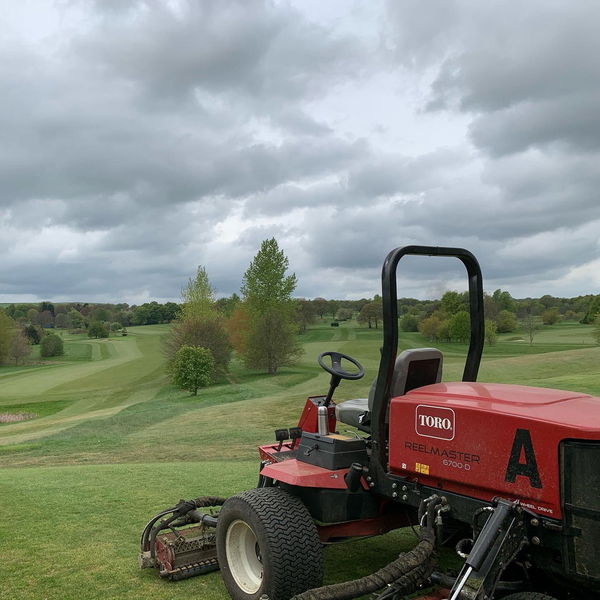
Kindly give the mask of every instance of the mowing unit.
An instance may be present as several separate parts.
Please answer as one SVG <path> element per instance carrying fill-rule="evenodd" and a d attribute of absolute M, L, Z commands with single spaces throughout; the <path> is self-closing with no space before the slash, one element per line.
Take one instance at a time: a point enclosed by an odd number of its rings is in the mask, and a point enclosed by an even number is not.
<path fill-rule="evenodd" d="M 162 576 L 177 579 L 220 568 L 226 588 L 234 600 L 336 600 L 369 596 L 383 600 L 399 600 L 418 591 L 422 600 L 509 600 L 575 600 L 600 598 L 600 398 L 561 390 L 476 382 L 484 341 L 483 287 L 480 267 L 474 256 L 465 249 L 409 246 L 390 251 L 382 268 L 382 285 L 384 338 L 378 374 L 367 397 L 335 404 L 331 396 L 342 379 L 360 379 L 365 371 L 355 359 L 336 352 L 323 352 L 317 361 L 332 376 L 327 394 L 308 397 L 296 428 L 276 430 L 274 442 L 259 447 L 260 469 L 257 488 L 226 498 L 202 498 L 180 502 L 151 519 L 141 536 L 141 566 L 158 568 Z M 462 381 L 441 384 L 443 357 L 439 349 L 423 348 L 397 352 L 398 332 L 396 269 L 401 258 L 407 255 L 457 257 L 466 267 L 469 285 L 471 336 Z M 353 581 L 322 587 L 322 548 L 325 543 L 376 535 L 411 525 L 419 535 L 415 547 L 372 575 Z M 464 565 L 458 572 L 442 572 L 436 560 L 438 547 L 454 546 Z"/>

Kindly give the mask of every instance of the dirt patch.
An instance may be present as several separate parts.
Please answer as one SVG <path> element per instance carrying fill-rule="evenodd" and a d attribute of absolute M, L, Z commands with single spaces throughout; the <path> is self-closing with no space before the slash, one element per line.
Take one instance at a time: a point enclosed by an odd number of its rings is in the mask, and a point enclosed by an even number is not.
<path fill-rule="evenodd" d="M 0 423 L 14 423 L 32 419 L 36 418 L 38 415 L 34 413 L 24 412 L 19 412 L 17 413 L 0 413 Z"/>

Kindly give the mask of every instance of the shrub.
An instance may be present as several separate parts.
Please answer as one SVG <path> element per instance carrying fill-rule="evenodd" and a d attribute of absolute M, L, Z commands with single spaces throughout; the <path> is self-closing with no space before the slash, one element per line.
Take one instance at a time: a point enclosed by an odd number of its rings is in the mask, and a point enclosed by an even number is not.
<path fill-rule="evenodd" d="M 64 354 L 64 346 L 62 338 L 58 335 L 54 333 L 49 333 L 42 338 L 40 342 L 40 356 L 45 357 L 59 356 Z"/>
<path fill-rule="evenodd" d="M 90 324 L 88 330 L 88 337 L 93 338 L 105 338 L 109 337 L 109 329 L 105 323 L 99 321 L 95 321 Z"/>

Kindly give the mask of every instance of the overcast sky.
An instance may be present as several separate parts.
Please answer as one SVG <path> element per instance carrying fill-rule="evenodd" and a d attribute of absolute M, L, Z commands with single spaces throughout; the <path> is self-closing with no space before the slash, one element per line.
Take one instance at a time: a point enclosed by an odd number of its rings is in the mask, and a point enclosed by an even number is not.
<path fill-rule="evenodd" d="M 243 274 L 263 239 L 276 236 L 299 280 L 297 295 L 305 297 L 361 298 L 380 292 L 380 267 L 389 249 L 408 244 L 461 246 L 473 251 L 481 262 L 486 290 L 508 289 L 514 297 L 600 293 L 600 4 L 593 1 L 368 0 L 189 0 L 24 0 L 2 3 L 0 43 L 0 301 L 77 300 L 140 303 L 149 300 L 179 299 L 181 288 L 202 264 L 220 295 L 238 292 Z M 462 269 L 450 259 L 410 259 L 400 265 L 399 294 L 423 298 L 462 288 Z"/>

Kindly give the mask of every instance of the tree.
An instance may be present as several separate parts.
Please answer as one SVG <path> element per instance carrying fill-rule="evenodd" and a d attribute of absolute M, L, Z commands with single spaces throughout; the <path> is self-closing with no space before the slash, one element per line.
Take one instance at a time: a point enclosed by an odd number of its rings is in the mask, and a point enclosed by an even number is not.
<path fill-rule="evenodd" d="M 316 313 L 322 319 L 325 313 L 327 312 L 329 303 L 326 299 L 320 297 L 316 297 L 312 302 L 314 308 Z"/>
<path fill-rule="evenodd" d="M 469 313 L 465 310 L 459 311 L 450 318 L 448 325 L 448 334 L 451 340 L 464 343 L 470 338 L 470 320 Z"/>
<path fill-rule="evenodd" d="M 553 325 L 557 323 L 560 319 L 560 313 L 558 307 L 552 307 L 554 308 L 549 308 L 545 310 L 542 314 L 542 320 L 545 325 Z"/>
<path fill-rule="evenodd" d="M 69 315 L 65 313 L 61 312 L 56 314 L 55 319 L 55 327 L 64 329 L 68 329 L 72 328 L 73 324 L 71 319 Z"/>
<path fill-rule="evenodd" d="M 304 333 L 309 325 L 313 323 L 316 315 L 313 303 L 304 299 L 295 299 L 296 309 L 296 316 L 300 333 Z"/>
<path fill-rule="evenodd" d="M 236 308 L 227 323 L 227 328 L 229 335 L 230 342 L 237 353 L 241 356 L 243 356 L 243 348 L 244 340 L 246 337 L 249 324 L 248 314 L 243 303 L 241 303 Z"/>
<path fill-rule="evenodd" d="M 490 345 L 494 345 L 497 340 L 497 335 L 496 330 L 497 332 L 496 324 L 493 320 L 489 319 L 485 319 L 485 341 Z"/>
<path fill-rule="evenodd" d="M 518 325 L 516 317 L 514 313 L 507 310 L 503 310 L 498 314 L 496 322 L 497 328 L 498 333 L 505 333 L 512 332 L 516 330 Z"/>
<path fill-rule="evenodd" d="M 40 356 L 45 357 L 59 356 L 64 354 L 64 346 L 62 338 L 58 335 L 54 333 L 49 333 L 42 338 L 40 344 Z"/>
<path fill-rule="evenodd" d="M 228 370 L 231 357 L 232 349 L 227 332 L 224 318 L 217 314 L 214 318 L 206 319 L 195 317 L 177 321 L 173 324 L 169 335 L 165 338 L 164 347 L 164 352 L 168 361 L 171 362 L 175 360 L 178 350 L 184 346 L 193 346 L 206 348 L 210 351 L 213 358 L 215 375 L 224 375 Z"/>
<path fill-rule="evenodd" d="M 532 345 L 536 331 L 540 328 L 533 313 L 528 311 L 522 321 L 522 325 L 528 335 L 529 339 L 529 344 Z"/>
<path fill-rule="evenodd" d="M 353 313 L 352 309 L 345 307 L 341 307 L 337 310 L 336 315 L 336 320 L 341 321 L 345 321 L 351 319 L 353 315 Z"/>
<path fill-rule="evenodd" d="M 27 336 L 23 332 L 22 330 L 18 330 L 13 333 L 10 345 L 10 350 L 9 352 L 10 356 L 14 361 L 16 366 L 25 359 L 28 357 L 31 352 L 31 345 Z"/>
<path fill-rule="evenodd" d="M 206 270 L 203 266 L 198 266 L 195 278 L 190 278 L 186 286 L 182 290 L 183 305 L 181 309 L 181 317 L 184 321 L 191 318 L 200 319 L 214 318 L 217 312 L 216 308 L 215 291 L 211 285 Z"/>
<path fill-rule="evenodd" d="M 465 310 L 468 305 L 464 295 L 455 291 L 446 291 L 440 300 L 441 309 L 449 315 L 454 315 L 460 311 Z"/>
<path fill-rule="evenodd" d="M 600 315 L 598 315 L 595 320 L 594 323 L 594 328 L 592 332 L 592 335 L 598 344 L 600 344 Z"/>
<path fill-rule="evenodd" d="M 410 313 L 406 313 L 400 318 L 399 322 L 399 326 L 402 331 L 407 332 L 414 332 L 418 331 L 418 327 L 419 321 L 417 316 Z"/>
<path fill-rule="evenodd" d="M 244 335 L 242 346 L 242 357 L 247 367 L 265 369 L 270 374 L 275 374 L 280 367 L 292 363 L 302 352 L 296 338 L 296 329 L 294 303 L 291 297 L 297 282 L 295 274 L 285 275 L 289 265 L 288 259 L 279 247 L 275 237 L 262 242 L 260 249 L 244 274 L 242 289 L 243 298 L 248 317 L 248 327 Z"/>
<path fill-rule="evenodd" d="M 383 309 L 381 299 L 377 299 L 366 303 L 362 307 L 357 320 L 362 323 L 367 323 L 369 328 L 372 328 L 373 324 L 378 329 L 378 323 L 383 319 Z"/>
<path fill-rule="evenodd" d="M 435 313 L 430 316 L 424 319 L 419 323 L 419 330 L 424 336 L 433 341 L 437 340 L 440 335 L 441 329 L 444 322 L 437 313 Z"/>
<path fill-rule="evenodd" d="M 90 323 L 88 330 L 88 337 L 93 338 L 109 338 L 109 329 L 105 323 L 98 321 L 94 321 Z"/>
<path fill-rule="evenodd" d="M 581 322 L 587 324 L 594 323 L 597 315 L 600 314 L 600 295 L 592 296 L 590 301 L 585 315 Z"/>
<path fill-rule="evenodd" d="M 78 311 L 72 308 L 68 313 L 70 319 L 73 327 L 78 329 L 84 327 L 84 318 L 82 314 Z"/>
<path fill-rule="evenodd" d="M 174 359 L 168 368 L 173 383 L 178 387 L 189 391 L 196 396 L 199 388 L 208 386 L 213 381 L 214 373 L 214 359 L 209 349 L 196 346 L 191 346 L 183 345 L 177 352 Z"/>
<path fill-rule="evenodd" d="M 15 327 L 15 322 L 6 313 L 3 309 L 0 309 L 0 363 L 6 362 L 10 354 L 11 340 L 12 339 Z"/>
<path fill-rule="evenodd" d="M 29 340 L 32 345 L 36 345 L 39 344 L 42 337 L 44 333 L 42 329 L 35 325 L 31 324 L 24 327 L 23 331 L 26 336 Z"/>

